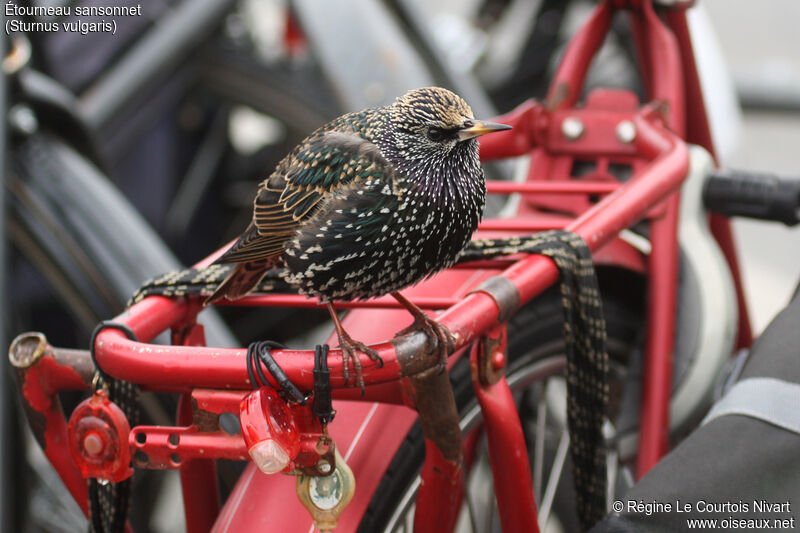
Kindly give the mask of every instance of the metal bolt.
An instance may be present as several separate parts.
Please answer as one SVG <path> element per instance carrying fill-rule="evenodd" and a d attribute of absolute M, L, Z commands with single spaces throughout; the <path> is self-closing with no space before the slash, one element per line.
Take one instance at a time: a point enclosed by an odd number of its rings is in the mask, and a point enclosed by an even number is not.
<path fill-rule="evenodd" d="M 575 141 L 584 133 L 584 125 L 581 120 L 575 117 L 568 117 L 563 120 L 561 129 L 562 133 L 566 139 Z"/>
<path fill-rule="evenodd" d="M 321 459 L 317 464 L 316 466 L 318 471 L 323 474 L 328 475 L 331 471 L 331 464 L 323 459 Z"/>
<path fill-rule="evenodd" d="M 635 140 L 636 136 L 636 128 L 634 124 L 630 120 L 626 120 L 619 123 L 616 128 L 616 133 L 617 137 L 622 143 L 629 144 Z"/>
<path fill-rule="evenodd" d="M 24 134 L 30 135 L 36 132 L 38 128 L 38 120 L 32 109 L 26 105 L 18 104 L 8 110 L 8 117 L 11 124 L 19 131 Z"/>
<path fill-rule="evenodd" d="M 506 361 L 505 354 L 501 351 L 497 351 L 492 354 L 491 358 L 491 362 L 493 370 L 498 371 L 503 369 L 506 365 Z"/>

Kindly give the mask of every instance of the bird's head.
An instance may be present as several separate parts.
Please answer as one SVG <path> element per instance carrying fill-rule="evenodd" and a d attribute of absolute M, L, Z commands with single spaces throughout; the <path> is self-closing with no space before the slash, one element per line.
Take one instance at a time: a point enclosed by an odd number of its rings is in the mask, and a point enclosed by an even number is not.
<path fill-rule="evenodd" d="M 446 89 L 438 87 L 426 87 L 410 91 L 397 99 L 389 108 L 390 125 L 393 132 L 393 150 L 403 159 L 409 162 L 424 160 L 445 160 L 464 157 L 477 158 L 477 144 L 474 139 L 481 135 L 495 131 L 510 129 L 510 126 L 476 120 L 470 107 L 461 97 Z"/>

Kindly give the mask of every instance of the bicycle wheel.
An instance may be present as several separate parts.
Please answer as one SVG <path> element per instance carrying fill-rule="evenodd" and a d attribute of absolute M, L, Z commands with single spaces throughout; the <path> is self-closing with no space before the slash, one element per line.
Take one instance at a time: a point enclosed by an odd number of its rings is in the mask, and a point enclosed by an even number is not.
<path fill-rule="evenodd" d="M 559 293 L 554 287 L 517 313 L 509 322 L 507 379 L 517 403 L 528 448 L 541 522 L 561 526 L 554 531 L 575 531 L 579 529 L 575 512 L 566 427 L 566 407 L 564 373 L 566 362 L 562 332 L 562 315 Z M 411 431 L 390 465 L 367 510 L 358 531 L 409 532 L 413 521 L 414 502 L 419 483 L 419 474 L 424 457 L 424 440 L 418 423 Z M 611 400 L 609 404 L 609 419 L 613 421 L 620 405 L 628 364 L 640 341 L 642 325 L 640 312 L 629 302 L 606 296 L 604 302 L 608 333 L 608 349 L 611 360 Z M 500 524 L 494 497 L 492 477 L 485 440 L 482 436 L 474 462 L 465 466 L 466 494 L 456 529 L 460 532 L 500 532 Z M 470 434 L 481 430 L 481 413 L 473 394 L 468 362 L 465 358 L 451 370 L 451 380 L 459 410 L 465 442 Z M 611 485 L 627 484 L 626 476 L 615 475 Z M 611 471 L 619 472 L 613 452 L 609 449 Z"/>

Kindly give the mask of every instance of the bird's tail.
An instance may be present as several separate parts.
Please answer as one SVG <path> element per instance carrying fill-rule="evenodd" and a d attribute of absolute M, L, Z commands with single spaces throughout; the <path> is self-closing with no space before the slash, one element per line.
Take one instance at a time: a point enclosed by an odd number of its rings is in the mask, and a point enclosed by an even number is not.
<path fill-rule="evenodd" d="M 233 301 L 238 299 L 244 296 L 254 289 L 265 275 L 271 266 L 271 262 L 269 259 L 249 261 L 239 263 L 218 286 L 212 294 L 208 297 L 204 303 L 205 307 L 223 298 Z"/>

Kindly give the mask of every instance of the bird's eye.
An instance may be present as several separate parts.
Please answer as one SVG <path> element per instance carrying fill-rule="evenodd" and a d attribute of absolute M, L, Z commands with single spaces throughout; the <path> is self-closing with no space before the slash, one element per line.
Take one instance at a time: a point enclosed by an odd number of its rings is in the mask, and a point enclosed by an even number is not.
<path fill-rule="evenodd" d="M 474 122 L 470 120 L 468 120 L 464 122 L 462 126 L 462 129 L 466 129 L 471 128 L 474 126 Z"/>
<path fill-rule="evenodd" d="M 427 135 L 430 140 L 435 142 L 439 142 L 443 140 L 446 136 L 446 132 L 442 129 L 437 127 L 432 127 L 427 130 Z"/>

